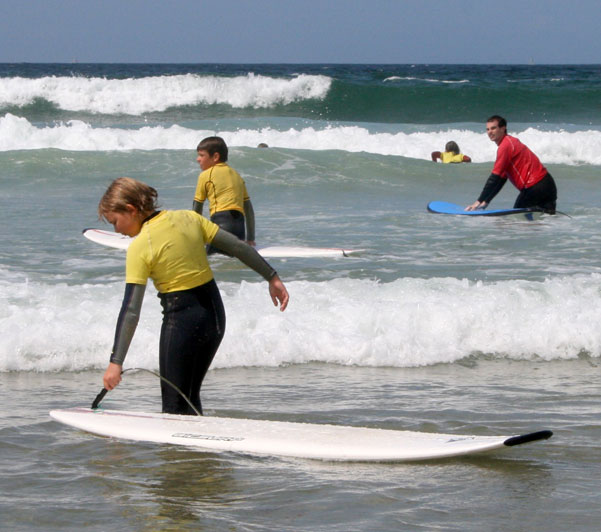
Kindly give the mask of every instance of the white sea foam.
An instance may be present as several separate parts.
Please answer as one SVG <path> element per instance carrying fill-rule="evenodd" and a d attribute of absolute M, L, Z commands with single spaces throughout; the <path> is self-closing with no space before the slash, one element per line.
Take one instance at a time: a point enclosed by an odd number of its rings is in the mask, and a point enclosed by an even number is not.
<path fill-rule="evenodd" d="M 404 81 L 421 81 L 429 83 L 454 84 L 459 84 L 468 83 L 471 81 L 467 79 L 455 80 L 444 80 L 433 78 L 404 77 L 396 76 L 391 76 L 384 79 L 383 82 Z"/>
<path fill-rule="evenodd" d="M 265 283 L 220 283 L 228 318 L 227 333 L 212 367 L 268 366 L 315 361 L 347 365 L 411 367 L 453 362 L 481 352 L 499 358 L 552 360 L 573 359 L 585 352 L 593 357 L 601 357 L 601 338 L 598 333 L 598 317 L 601 313 L 601 299 L 598 292 L 601 275 L 593 274 L 534 282 L 516 280 L 491 283 L 477 283 L 449 278 L 421 279 L 405 278 L 389 283 L 352 279 L 339 279 L 318 283 L 294 281 L 287 284 L 292 298 L 288 310 L 282 314 L 272 306 Z M 46 285 L 21 280 L 17 282 L 0 281 L 0 336 L 0 371 L 57 371 L 102 368 L 107 364 L 124 283 L 74 286 L 64 284 Z M 158 368 L 157 350 L 161 316 L 159 304 L 153 289 L 149 287 L 139 324 L 125 367 Z"/>
<path fill-rule="evenodd" d="M 300 74 L 290 79 L 274 78 L 250 73 L 243 76 L 230 77 L 204 76 L 193 74 L 126 79 L 85 78 L 80 76 L 66 77 L 52 76 L 32 79 L 17 77 L 0 79 L 0 106 L 24 106 L 32 103 L 37 99 L 43 99 L 66 111 L 83 111 L 98 113 L 138 115 L 151 112 L 159 112 L 172 107 L 203 104 L 225 104 L 237 108 L 267 108 L 313 98 L 321 99 L 328 93 L 332 79 L 326 76 Z"/>
<path fill-rule="evenodd" d="M 273 147 L 314 150 L 339 150 L 399 156 L 429 160 L 431 151 L 442 150 L 447 141 L 454 140 L 458 143 L 463 153 L 470 155 L 474 162 L 494 162 L 496 147 L 483 132 L 456 128 L 449 128 L 433 131 L 403 132 L 379 132 L 360 125 L 327 125 L 279 130 L 272 127 L 253 129 L 242 128 L 228 131 L 198 130 L 175 125 L 168 127 L 161 126 L 132 129 L 93 127 L 88 123 L 76 120 L 45 127 L 37 127 L 26 119 L 8 113 L 0 118 L 0 151 L 53 148 L 65 150 L 88 151 L 183 149 L 188 150 L 195 146 L 202 137 L 217 134 L 225 138 L 230 147 L 255 147 L 262 141 Z M 589 165 L 601 165 L 601 131 L 595 130 L 567 131 L 543 131 L 532 127 L 514 133 L 547 164 Z"/>

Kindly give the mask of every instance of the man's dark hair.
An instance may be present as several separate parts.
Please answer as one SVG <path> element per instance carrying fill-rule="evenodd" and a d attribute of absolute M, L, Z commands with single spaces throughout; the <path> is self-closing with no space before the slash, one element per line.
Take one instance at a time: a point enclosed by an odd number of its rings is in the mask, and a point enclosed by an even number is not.
<path fill-rule="evenodd" d="M 487 123 L 490 122 L 497 121 L 499 127 L 507 127 L 507 123 L 505 119 L 502 117 L 498 115 L 494 115 L 487 119 Z"/>

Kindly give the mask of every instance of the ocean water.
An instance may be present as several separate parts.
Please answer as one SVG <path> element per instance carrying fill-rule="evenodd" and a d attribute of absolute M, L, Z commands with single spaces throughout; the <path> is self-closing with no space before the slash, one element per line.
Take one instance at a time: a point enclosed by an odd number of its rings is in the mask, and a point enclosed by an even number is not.
<path fill-rule="evenodd" d="M 18 530 L 342 530 L 597 530 L 600 517 L 601 358 L 601 237 L 601 66 L 397 65 L 162 65 L 4 64 L 0 66 L 0 274 L 0 450 L 0 530 Z M 195 148 L 203 136 L 221 134 L 230 147 L 230 164 L 244 176 L 257 214 L 257 244 L 363 248 L 362 255 L 337 259 L 272 259 L 292 297 L 284 314 L 273 308 L 264 281 L 230 258 L 211 259 L 228 315 L 227 334 L 203 387 L 203 404 L 208 414 L 470 434 L 518 434 L 546 428 L 555 431 L 550 440 L 486 456 L 412 464 L 342 464 L 211 453 L 98 438 L 62 426 L 48 418 L 48 410 L 90 404 L 101 387 L 123 291 L 124 253 L 87 242 L 80 234 L 85 227 L 102 226 L 95 213 L 98 200 L 112 179 L 126 174 L 157 187 L 162 208 L 190 208 L 198 172 Z M 536 152 L 558 182 L 560 214 L 533 222 L 439 216 L 426 211 L 429 200 L 444 200 L 467 205 L 475 200 L 492 168 L 496 150 L 483 131 L 490 114 L 505 115 L 511 131 Z M 160 306 L 151 285 L 125 366 L 157 370 Z M 144 372 L 130 372 L 102 404 L 109 409 L 159 410 L 158 379 Z M 467 166 L 431 163 L 430 152 L 441 149 L 452 139 L 475 161 Z M 517 192 L 508 184 L 492 203 L 496 207 L 511 207 Z"/>

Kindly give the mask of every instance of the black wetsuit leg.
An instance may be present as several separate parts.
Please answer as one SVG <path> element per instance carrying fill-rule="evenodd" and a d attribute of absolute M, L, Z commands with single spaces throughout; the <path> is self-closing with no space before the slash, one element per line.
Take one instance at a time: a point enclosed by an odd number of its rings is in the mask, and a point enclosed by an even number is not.
<path fill-rule="evenodd" d="M 201 413 L 200 389 L 204 378 L 215 355 L 225 332 L 225 313 L 221 297 L 215 281 L 213 281 L 189 290 L 173 292 L 159 295 L 163 309 L 163 322 L 161 330 L 159 361 L 161 375 L 177 386 L 181 391 Z M 161 380 L 162 404 L 162 411 L 166 413 L 195 415 L 195 413 L 177 391 Z"/>
<path fill-rule="evenodd" d="M 515 201 L 514 208 L 520 208 L 537 207 L 543 209 L 544 213 L 555 214 L 556 210 L 557 190 L 555 182 L 551 175 L 548 172 L 543 179 L 531 187 L 526 189 L 522 190 Z"/>
<path fill-rule="evenodd" d="M 236 210 L 230 210 L 218 212 L 211 216 L 211 221 L 217 224 L 221 228 L 231 233 L 241 240 L 245 240 L 245 218 L 243 214 Z M 210 245 L 207 245 L 206 250 L 208 254 L 220 253 L 225 254 L 224 252 Z"/>

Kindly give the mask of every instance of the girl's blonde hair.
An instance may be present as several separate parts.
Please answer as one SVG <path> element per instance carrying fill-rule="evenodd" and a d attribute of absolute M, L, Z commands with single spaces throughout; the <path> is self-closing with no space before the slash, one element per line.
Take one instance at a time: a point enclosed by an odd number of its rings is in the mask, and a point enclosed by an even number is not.
<path fill-rule="evenodd" d="M 456 155 L 460 153 L 460 149 L 458 145 L 455 141 L 450 141 L 446 143 L 445 147 L 445 151 L 454 153 Z"/>
<path fill-rule="evenodd" d="M 156 201 L 158 197 L 157 191 L 152 187 L 144 183 L 128 177 L 121 177 L 114 180 L 109 186 L 100 201 L 98 207 L 98 214 L 100 219 L 106 219 L 106 214 L 110 212 L 126 212 L 128 204 L 134 206 L 140 213 L 143 218 L 157 210 L 157 205 Z"/>

